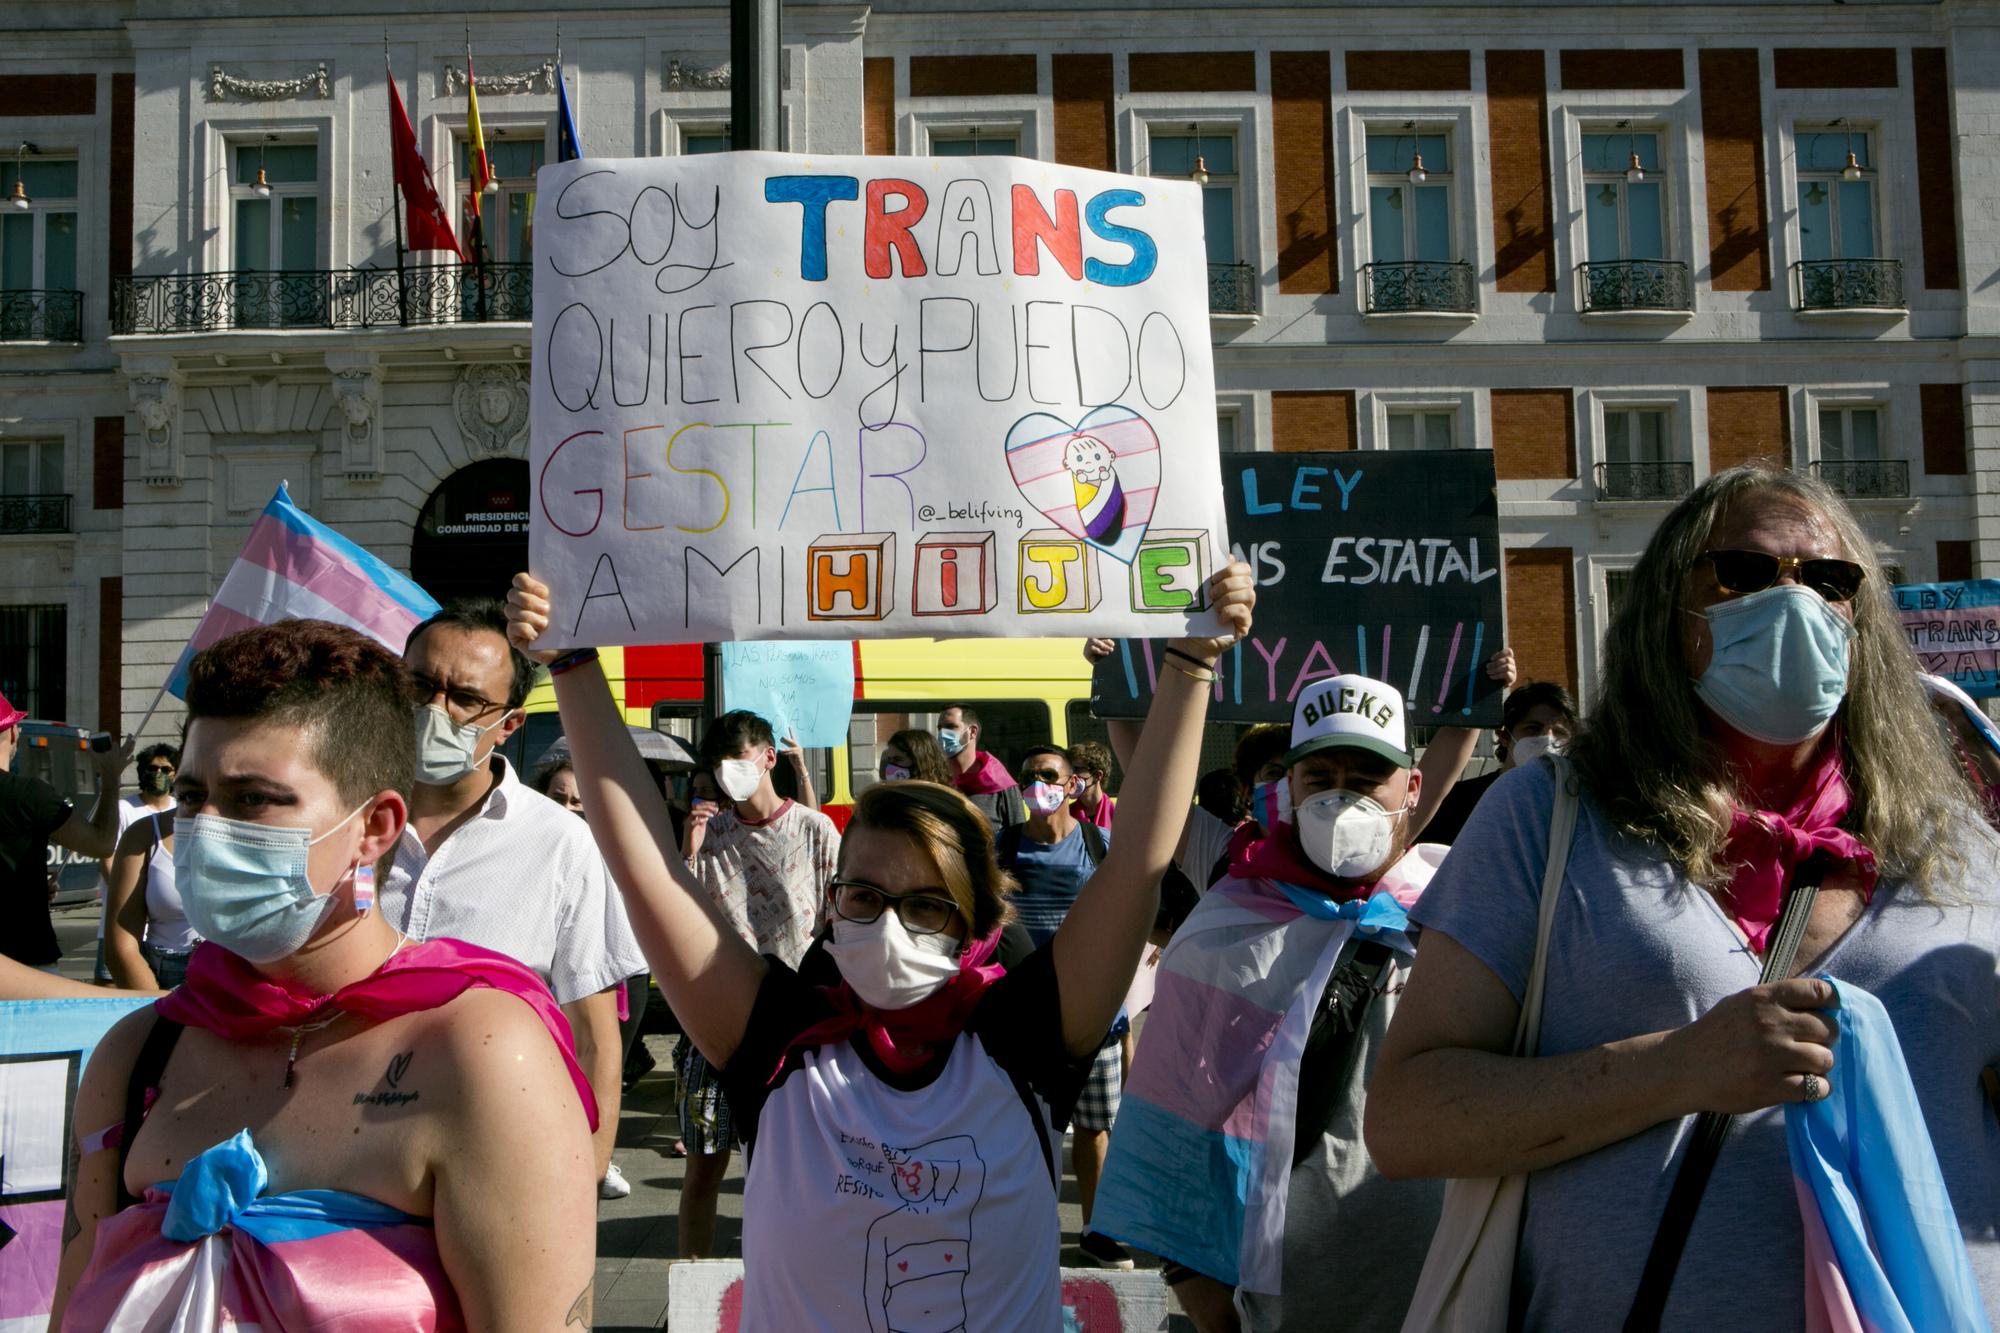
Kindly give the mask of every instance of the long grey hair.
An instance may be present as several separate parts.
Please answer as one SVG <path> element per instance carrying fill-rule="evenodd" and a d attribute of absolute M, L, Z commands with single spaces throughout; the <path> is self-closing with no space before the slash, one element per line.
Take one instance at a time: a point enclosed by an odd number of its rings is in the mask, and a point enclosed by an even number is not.
<path fill-rule="evenodd" d="M 1867 575 L 1855 600 L 1848 692 L 1836 720 L 1845 735 L 1846 771 L 1855 798 L 1843 824 L 1873 850 L 1884 878 L 1905 878 L 1926 898 L 1935 898 L 1967 821 L 1978 821 L 1969 784 L 1937 727 L 1917 676 L 1921 669 L 1902 632 L 1871 544 L 1841 498 L 1818 478 L 1751 463 L 1714 475 L 1673 509 L 1661 523 L 1633 571 L 1628 592 L 1605 634 L 1603 682 L 1572 751 L 1586 790 L 1623 832 L 1656 844 L 1691 880 L 1714 889 L 1726 885 L 1734 869 L 1725 854 L 1738 780 L 1721 746 L 1705 732 L 1683 646 L 1683 609 L 1692 571 L 1730 505 L 1754 496 L 1786 501 L 1823 520 L 1836 536 L 1844 556 L 1864 566 Z"/>

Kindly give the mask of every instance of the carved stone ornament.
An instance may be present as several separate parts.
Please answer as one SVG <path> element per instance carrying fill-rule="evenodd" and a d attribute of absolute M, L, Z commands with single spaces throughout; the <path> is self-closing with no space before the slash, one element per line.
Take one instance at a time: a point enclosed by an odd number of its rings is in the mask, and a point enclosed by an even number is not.
<path fill-rule="evenodd" d="M 339 470 L 350 480 L 373 480 L 379 478 L 382 468 L 381 384 L 378 370 L 371 355 L 370 354 L 329 354 L 328 361 L 338 413 L 331 420 L 339 438 Z"/>
<path fill-rule="evenodd" d="M 727 91 L 732 87 L 731 62 L 713 57 L 669 56 L 665 58 L 663 72 L 663 90 L 678 92 Z M 785 92 L 791 89 L 791 59 L 788 51 L 782 65 L 782 85 Z M 706 64 L 698 63 L 702 58 L 713 62 Z"/>
<path fill-rule="evenodd" d="M 526 94 L 553 94 L 555 90 L 555 63 L 552 58 L 529 64 L 505 64 L 478 74 L 478 89 L 484 96 L 504 96 Z M 440 73 L 440 96 L 463 96 L 467 87 L 467 77 L 464 69 L 446 63 Z"/>
<path fill-rule="evenodd" d="M 173 375 L 150 369 L 132 375 L 129 382 L 130 402 L 139 422 L 139 470 L 142 483 L 150 486 L 175 485 L 182 481 L 180 429 L 181 395 L 179 383 Z"/>
<path fill-rule="evenodd" d="M 296 78 L 264 80 L 247 78 L 230 73 L 220 65 L 212 65 L 207 90 L 207 101 L 218 102 L 234 100 L 253 101 L 320 100 L 331 98 L 329 67 L 326 61 L 319 61 L 314 68 Z"/>
<path fill-rule="evenodd" d="M 463 436 L 476 454 L 501 455 L 512 453 L 524 456 L 529 410 L 529 393 L 527 381 L 516 367 L 503 364 L 480 364 L 465 367 L 454 391 L 454 409 Z"/>

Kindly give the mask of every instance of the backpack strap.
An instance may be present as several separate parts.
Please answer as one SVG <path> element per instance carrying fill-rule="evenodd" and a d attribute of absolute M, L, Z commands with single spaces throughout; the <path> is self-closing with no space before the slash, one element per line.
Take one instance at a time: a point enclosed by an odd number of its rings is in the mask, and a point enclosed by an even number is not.
<path fill-rule="evenodd" d="M 1108 847 L 1104 839 L 1102 829 L 1088 821 L 1079 821 L 1084 847 L 1093 866 L 1100 864 L 1107 853 Z"/>
<path fill-rule="evenodd" d="M 118 1153 L 117 1198 L 121 1210 L 140 1201 L 128 1192 L 124 1182 L 126 1160 L 143 1123 L 147 1109 L 147 1091 L 157 1090 L 172 1052 L 185 1026 L 156 1014 L 154 1022 L 135 1059 L 128 1078 L 124 1117 Z"/>

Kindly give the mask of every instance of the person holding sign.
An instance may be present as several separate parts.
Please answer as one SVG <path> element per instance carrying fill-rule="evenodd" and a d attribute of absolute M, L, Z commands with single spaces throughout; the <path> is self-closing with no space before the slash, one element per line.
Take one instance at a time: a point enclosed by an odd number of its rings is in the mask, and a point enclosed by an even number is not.
<path fill-rule="evenodd" d="M 1215 659 L 1248 631 L 1255 594 L 1248 568 L 1237 562 L 1212 578 L 1205 589 L 1222 634 L 1176 640 L 1138 747 L 1135 767 L 1154 779 L 1125 793 L 1117 838 L 1050 943 L 1004 974 L 988 964 L 1010 909 L 988 822 L 959 792 L 924 782 L 877 782 L 858 799 L 828 892 L 839 987 L 815 988 L 741 940 L 687 872 L 651 784 L 618 716 L 593 651 L 545 652 L 597 836 L 661 986 L 698 1047 L 721 1072 L 750 1155 L 745 1194 L 743 1329 L 751 1333 L 965 1326 L 1043 1333 L 1062 1325 L 1056 1202 L 1061 1131 L 1084 1071 L 1115 1015 L 1156 912 L 1157 886 L 1174 849 L 1195 778 Z M 523 573 L 511 593 L 514 642 L 526 649 L 551 625 L 546 585 Z"/>

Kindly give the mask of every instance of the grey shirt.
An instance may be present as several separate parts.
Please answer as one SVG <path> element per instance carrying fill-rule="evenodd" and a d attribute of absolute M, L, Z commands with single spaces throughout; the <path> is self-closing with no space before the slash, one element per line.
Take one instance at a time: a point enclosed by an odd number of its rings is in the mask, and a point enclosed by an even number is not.
<path fill-rule="evenodd" d="M 1959 834 L 1965 867 L 1937 907 L 1901 883 L 1883 880 L 1861 918 L 1815 967 L 1880 998 L 1895 1024 L 1986 1303 L 2000 1311 L 2000 1124 L 1981 1091 L 1980 1070 L 2000 1063 L 2000 842 L 1983 825 L 1969 824 Z M 1760 966 L 1709 893 L 1693 885 L 1654 849 L 1619 836 L 1585 794 L 1553 924 L 1539 1050 L 1548 1056 L 1687 1025 L 1724 998 L 1758 983 Z M 1515 1301 L 1525 1301 L 1527 1328 L 1590 1333 L 1621 1327 L 1662 1212 L 1691 1120 L 1675 1120 L 1530 1176 L 1517 1265 Z M 1803 1239 L 1779 1107 L 1737 1118 L 1696 1217 L 1662 1323 L 1667 1330 L 1802 1330 Z M 1421 926 L 1452 936 L 1520 996 L 1531 967 L 1554 791 L 1550 767 L 1541 762 L 1505 775 L 1480 804 L 1411 915 Z"/>

